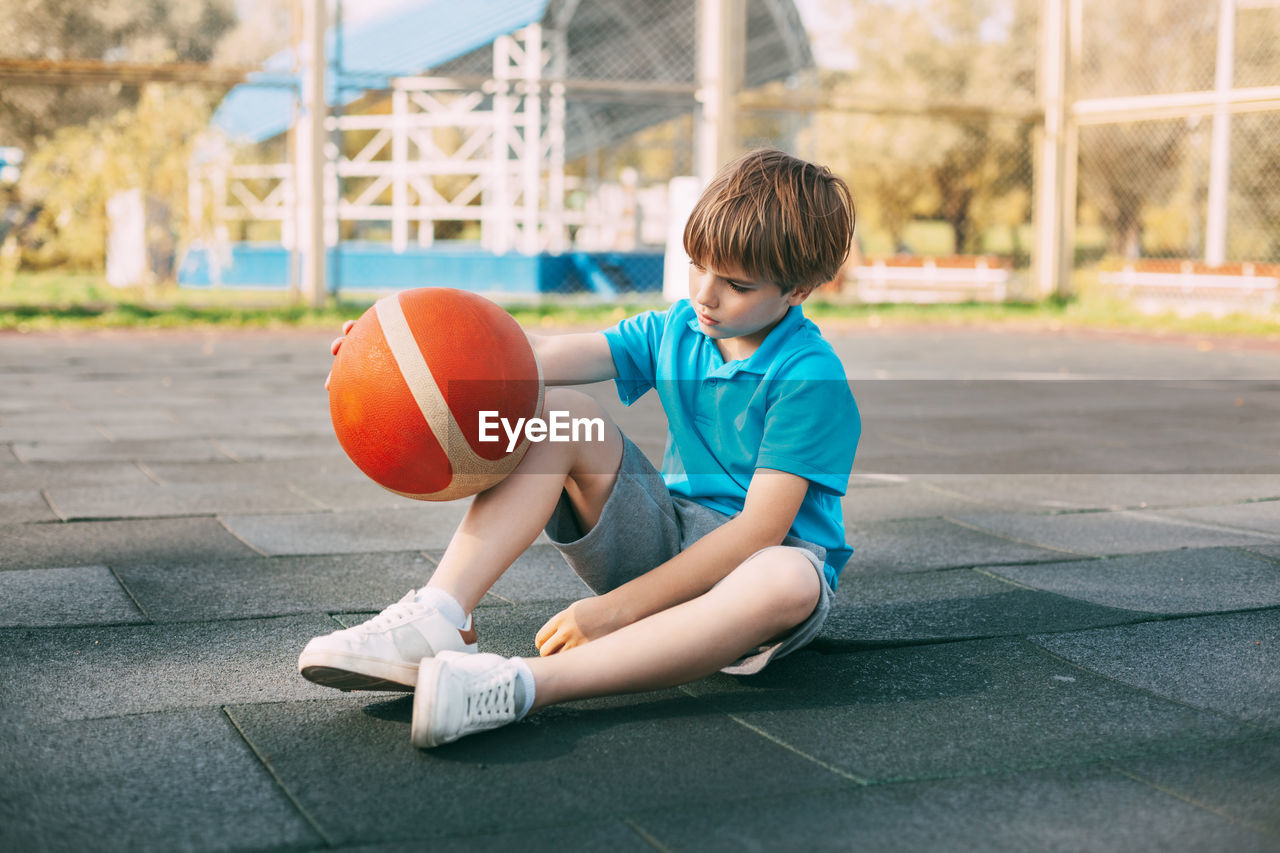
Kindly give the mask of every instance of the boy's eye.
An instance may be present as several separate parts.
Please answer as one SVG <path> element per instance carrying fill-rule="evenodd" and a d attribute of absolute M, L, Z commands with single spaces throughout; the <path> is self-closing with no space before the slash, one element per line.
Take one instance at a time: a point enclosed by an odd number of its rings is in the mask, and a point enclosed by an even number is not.
<path fill-rule="evenodd" d="M 744 294 L 749 292 L 749 289 L 731 281 L 728 282 L 728 286 L 735 292 Z"/>

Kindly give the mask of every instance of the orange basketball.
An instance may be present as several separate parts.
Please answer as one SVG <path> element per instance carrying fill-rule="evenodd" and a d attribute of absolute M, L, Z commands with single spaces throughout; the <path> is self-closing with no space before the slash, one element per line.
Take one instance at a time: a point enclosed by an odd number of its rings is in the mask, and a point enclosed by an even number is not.
<path fill-rule="evenodd" d="M 410 498 L 441 501 L 467 497 L 501 482 L 522 460 L 530 442 L 524 436 L 510 451 L 506 435 L 493 441 L 495 416 L 511 422 L 542 416 L 544 390 L 540 368 L 522 328 L 507 312 L 486 298 L 467 291 L 445 288 L 424 288 L 404 291 L 377 301 L 352 327 L 334 361 L 330 383 L 330 413 L 339 442 L 352 461 L 368 476 L 387 489 Z M 488 441 L 480 441 L 482 412 L 486 415 Z"/>

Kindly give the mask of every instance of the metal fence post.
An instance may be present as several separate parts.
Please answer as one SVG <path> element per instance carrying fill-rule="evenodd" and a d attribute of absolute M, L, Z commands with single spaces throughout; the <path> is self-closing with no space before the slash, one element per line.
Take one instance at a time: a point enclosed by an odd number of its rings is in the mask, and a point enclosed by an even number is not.
<path fill-rule="evenodd" d="M 1232 117 L 1228 109 L 1228 100 L 1233 83 L 1235 27 L 1235 0 L 1219 0 L 1218 34 L 1215 75 L 1215 93 L 1217 97 L 1213 115 L 1211 144 L 1205 262 L 1211 266 L 1220 266 L 1225 262 L 1230 159 L 1230 137 Z"/>
<path fill-rule="evenodd" d="M 696 133 L 695 170 L 704 185 L 731 156 L 737 146 L 736 98 L 742 82 L 746 28 L 745 0 L 699 0 L 697 11 L 697 63 L 699 108 Z"/>
<path fill-rule="evenodd" d="M 305 117 L 299 147 L 299 184 L 301 191 L 297 197 L 300 205 L 301 283 L 305 300 L 313 307 L 321 307 L 326 295 L 325 277 L 326 251 L 324 232 L 325 122 L 326 117 L 325 64 L 326 0 L 306 0 L 303 5 L 304 15 L 304 37 L 301 44 L 302 100 Z"/>
<path fill-rule="evenodd" d="M 1070 291 L 1070 279 L 1074 264 L 1072 238 L 1075 201 L 1075 127 L 1072 115 L 1070 76 L 1072 47 L 1071 26 L 1079 7 L 1079 0 L 1044 0 L 1042 8 L 1041 35 L 1038 76 L 1039 99 L 1044 111 L 1043 127 L 1040 134 L 1034 184 L 1035 244 L 1033 263 L 1036 291 L 1043 297 L 1052 293 L 1065 294 Z"/>

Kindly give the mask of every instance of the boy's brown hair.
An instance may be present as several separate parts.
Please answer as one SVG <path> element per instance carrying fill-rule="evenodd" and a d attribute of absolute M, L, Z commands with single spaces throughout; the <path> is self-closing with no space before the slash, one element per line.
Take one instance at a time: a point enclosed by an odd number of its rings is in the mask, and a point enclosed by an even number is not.
<path fill-rule="evenodd" d="M 693 263 L 719 270 L 737 266 L 753 280 L 776 283 L 785 294 L 799 287 L 814 286 L 833 279 L 848 256 L 855 218 L 854 202 L 847 184 L 826 167 L 810 163 L 777 150 L 767 149 L 746 153 L 723 168 L 700 196 L 686 225 L 682 244 Z"/>

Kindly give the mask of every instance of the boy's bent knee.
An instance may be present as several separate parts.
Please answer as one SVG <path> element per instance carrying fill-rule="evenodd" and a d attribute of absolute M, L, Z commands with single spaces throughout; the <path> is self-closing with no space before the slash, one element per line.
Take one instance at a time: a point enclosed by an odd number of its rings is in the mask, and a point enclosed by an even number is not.
<path fill-rule="evenodd" d="M 544 407 L 544 418 L 552 411 L 565 411 L 580 417 L 593 417 L 598 416 L 608 419 L 602 407 L 592 396 L 570 387 L 548 387 L 545 392 Z"/>
<path fill-rule="evenodd" d="M 596 524 L 611 493 L 623 458 L 624 446 L 622 433 L 598 402 L 589 395 L 573 389 L 557 387 L 547 389 L 543 410 L 543 418 L 551 422 L 554 417 L 561 425 L 562 435 L 568 434 L 548 455 L 555 458 L 556 472 L 565 474 L 564 487 L 584 534 Z M 537 470 L 541 462 L 532 465 L 530 470 Z"/>
<path fill-rule="evenodd" d="M 541 423 L 536 430 L 536 437 L 530 437 L 529 453 L 532 457 L 522 473 L 564 473 L 563 465 L 572 471 L 608 475 L 614 472 L 621 457 L 622 442 L 620 430 L 597 401 L 582 392 L 558 387 L 547 389 L 540 418 Z"/>
<path fill-rule="evenodd" d="M 574 455 L 581 463 L 576 467 L 594 474 L 612 475 L 617 469 L 616 463 L 621 460 L 622 442 L 621 432 L 598 401 L 586 394 L 576 390 L 556 387 L 547 390 L 543 408 L 543 419 L 559 424 L 559 440 L 574 448 Z"/>
<path fill-rule="evenodd" d="M 798 548 L 780 545 L 763 549 L 746 560 L 729 577 L 750 585 L 760 596 L 769 609 L 790 626 L 807 619 L 820 600 L 822 582 L 811 560 Z"/>
<path fill-rule="evenodd" d="M 559 409 L 572 409 L 588 403 L 598 406 L 595 400 L 588 395 L 575 389 L 561 386 L 546 387 L 544 410 Z"/>

